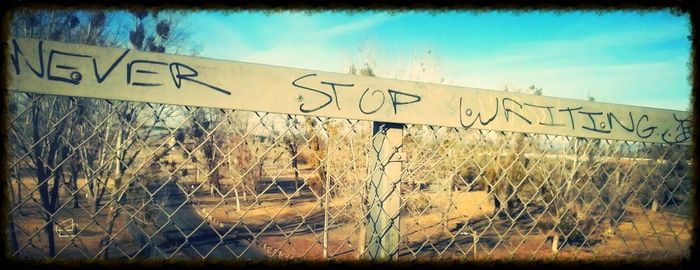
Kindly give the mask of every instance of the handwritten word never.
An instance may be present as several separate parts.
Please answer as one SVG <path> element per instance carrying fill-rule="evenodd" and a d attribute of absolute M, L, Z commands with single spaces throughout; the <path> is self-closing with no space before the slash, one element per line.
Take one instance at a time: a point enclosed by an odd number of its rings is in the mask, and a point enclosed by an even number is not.
<path fill-rule="evenodd" d="M 98 66 L 98 58 L 92 55 L 68 52 L 51 49 L 48 53 L 46 65 L 44 61 L 43 41 L 38 41 L 37 48 L 38 56 L 33 65 L 23 53 L 16 40 L 12 39 L 13 50 L 10 59 L 16 74 L 20 75 L 22 71 L 20 67 L 20 60 L 24 60 L 27 67 L 39 78 L 45 78 L 51 81 L 55 81 L 78 85 L 86 78 L 82 75 L 86 73 L 78 68 L 86 66 L 78 64 L 85 61 L 91 61 L 95 80 L 99 84 L 103 83 L 122 62 L 125 57 L 129 54 L 130 50 L 126 50 L 108 65 L 103 73 Z M 199 74 L 197 70 L 186 64 L 177 62 L 166 62 L 137 59 L 126 63 L 126 84 L 139 87 L 151 87 L 163 85 L 160 76 L 164 73 L 177 89 L 181 89 L 184 81 L 201 85 L 226 95 L 231 95 L 231 92 L 224 89 L 196 79 Z"/>

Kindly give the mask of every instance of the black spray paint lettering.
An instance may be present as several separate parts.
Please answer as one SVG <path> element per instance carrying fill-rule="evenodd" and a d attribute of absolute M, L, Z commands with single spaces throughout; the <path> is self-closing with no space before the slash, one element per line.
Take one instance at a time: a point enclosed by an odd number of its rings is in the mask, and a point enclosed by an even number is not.
<path fill-rule="evenodd" d="M 675 128 L 659 133 L 660 129 L 658 126 L 650 125 L 649 116 L 643 113 L 637 120 L 631 111 L 627 112 L 625 117 L 618 117 L 614 112 L 590 111 L 583 111 L 581 107 L 568 107 L 556 110 L 560 113 L 568 113 L 570 128 L 574 130 L 581 128 L 591 132 L 609 134 L 615 130 L 620 129 L 633 134 L 642 139 L 648 138 L 654 135 L 659 136 L 664 142 L 672 144 L 684 142 L 691 138 L 692 122 L 689 117 L 682 119 L 674 113 L 674 118 L 676 122 Z M 463 128 L 471 128 L 478 120 L 484 127 L 497 120 L 499 116 L 499 104 L 503 106 L 503 115 L 506 123 L 513 119 L 512 115 L 518 116 L 520 120 L 531 125 L 529 114 L 531 111 L 523 110 L 523 105 L 540 110 L 544 110 L 546 119 L 539 121 L 538 124 L 544 126 L 567 126 L 565 124 L 555 120 L 554 106 L 547 106 L 525 103 L 521 103 L 514 99 L 504 97 L 500 104 L 496 98 L 496 107 L 492 116 L 486 119 L 482 112 L 476 112 L 471 108 L 463 106 L 463 97 L 460 97 L 459 104 L 460 123 Z M 577 126 L 575 119 L 575 115 L 581 115 L 585 120 Z"/>
<path fill-rule="evenodd" d="M 470 108 L 466 108 L 466 110 L 463 110 L 463 105 L 462 107 L 463 100 L 462 96 L 461 98 L 460 96 L 459 105 L 460 110 L 459 117 L 460 123 L 462 127 L 467 128 L 469 128 L 473 126 L 477 119 L 478 119 L 481 124 L 481 125 L 485 126 L 492 122 L 496 117 L 498 114 L 499 109 L 499 105 L 498 98 L 496 98 L 496 108 L 493 114 L 493 116 L 485 121 L 482 118 L 481 112 L 478 112 L 476 116 L 474 118 L 469 124 L 465 124 L 463 120 L 463 115 L 465 115 L 469 117 L 471 117 L 474 113 Z"/>
<path fill-rule="evenodd" d="M 633 132 L 635 130 L 635 126 L 634 119 L 632 113 L 633 112 L 628 112 L 630 121 L 631 127 L 629 128 L 622 124 L 622 123 L 617 117 L 614 113 L 610 112 L 607 116 L 608 120 L 608 123 L 611 130 L 614 129 L 613 122 L 612 118 L 613 120 L 614 118 L 616 123 L 624 129 L 629 132 Z"/>
<path fill-rule="evenodd" d="M 102 83 L 129 52 L 128 48 L 114 61 L 112 63 L 102 76 L 99 74 L 99 70 L 96 57 L 88 55 L 75 54 L 54 50 L 50 50 L 47 66 L 47 79 L 54 81 L 60 81 L 78 85 L 80 81 L 75 78 L 82 78 L 82 74 L 77 71 L 72 71 L 69 76 L 62 76 L 56 75 L 51 71 L 56 69 L 61 70 L 74 70 L 78 69 L 65 61 L 60 64 L 53 65 L 54 57 L 59 56 L 67 56 L 77 58 L 91 58 L 92 60 L 94 74 L 97 82 Z M 13 54 L 11 54 L 11 64 L 14 66 L 16 75 L 21 75 L 19 60 L 19 55 L 22 55 L 26 64 L 38 78 L 44 78 L 44 66 L 43 41 L 38 41 L 38 64 L 41 70 L 37 70 L 25 57 L 15 39 L 12 39 L 13 45 Z"/>
<path fill-rule="evenodd" d="M 16 75 L 20 75 L 21 71 L 20 72 L 19 55 L 22 55 L 24 60 L 26 64 L 32 71 L 37 77 L 42 78 L 44 77 L 44 72 L 43 49 L 43 41 L 38 41 L 38 50 L 39 54 L 38 58 L 40 70 L 35 69 L 29 62 L 24 55 L 20 49 L 15 39 L 12 39 L 13 45 L 13 52 L 10 56 L 11 62 L 15 69 Z"/>
<path fill-rule="evenodd" d="M 321 105 L 314 108 L 308 109 L 303 108 L 306 103 L 304 103 L 300 104 L 299 109 L 300 111 L 304 113 L 308 113 L 316 111 L 326 106 L 331 103 L 333 99 L 331 95 L 328 94 L 323 91 L 304 86 L 297 84 L 298 81 L 304 78 L 308 77 L 317 76 L 317 74 L 308 74 L 295 79 L 292 83 L 292 85 L 296 87 L 304 89 L 317 93 L 324 95 L 328 100 L 324 103 Z"/>
<path fill-rule="evenodd" d="M 596 126 L 597 122 L 596 119 L 592 116 L 599 116 L 604 114 L 601 112 L 592 112 L 580 111 L 577 113 L 587 115 L 591 121 L 591 126 L 582 126 L 582 128 L 591 131 L 602 133 L 609 133 L 612 131 L 610 130 L 605 130 L 606 126 L 604 122 L 600 122 L 600 124 Z"/>
<path fill-rule="evenodd" d="M 648 119 L 649 117 L 645 114 L 640 117 L 637 122 L 637 128 L 636 133 L 638 137 L 643 138 L 647 138 L 651 136 L 657 128 L 656 126 L 653 126 L 643 129 L 642 132 L 648 132 L 644 135 L 640 134 L 642 120 L 646 120 L 648 123 Z"/>
<path fill-rule="evenodd" d="M 691 138 L 691 132 L 692 126 L 689 117 L 683 119 L 679 119 L 677 115 L 674 112 L 673 116 L 677 124 L 675 129 L 676 133 L 676 137 L 672 137 L 671 133 L 668 129 L 661 134 L 661 138 L 665 141 L 664 142 L 672 144 L 684 142 Z M 672 138 L 666 138 L 670 136 Z"/>
<path fill-rule="evenodd" d="M 132 81 L 132 74 L 134 73 L 141 74 L 154 75 L 158 75 L 159 73 L 151 69 L 134 69 L 135 66 L 140 65 L 146 65 L 146 68 L 150 67 L 159 66 L 168 66 L 168 64 L 164 62 L 143 60 L 135 60 L 127 64 L 127 83 L 136 86 L 159 86 L 163 84 L 160 82 L 152 82 L 136 81 Z M 157 76 L 154 78 L 158 78 Z"/>
<path fill-rule="evenodd" d="M 82 75 L 78 75 L 76 74 L 83 74 L 79 71 L 78 71 L 76 66 L 71 66 L 70 62 L 71 58 L 91 58 L 91 56 L 68 53 L 58 51 L 54 50 L 51 50 L 48 57 L 47 70 L 47 78 L 48 80 L 65 82 L 77 85 L 82 81 Z M 55 75 L 57 72 L 51 72 L 55 70 L 65 70 L 69 71 L 67 75 L 65 73 L 62 77 L 59 73 L 59 75 Z M 55 64 L 53 59 L 59 59 L 59 64 Z M 62 56 L 69 56 L 67 57 L 60 57 Z"/>
<path fill-rule="evenodd" d="M 523 104 L 534 108 L 545 109 L 546 109 L 549 117 L 548 116 L 549 121 L 547 122 L 538 122 L 538 124 L 546 126 L 565 126 L 565 124 L 557 123 L 554 122 L 554 116 L 552 112 L 553 106 L 544 106 L 526 103 Z"/>
<path fill-rule="evenodd" d="M 374 110 L 368 111 L 364 110 L 363 107 L 364 100 L 365 96 L 370 89 L 368 87 L 363 93 L 358 104 L 358 106 L 361 112 L 366 115 L 374 113 L 380 109 L 384 103 L 386 99 L 384 93 L 380 90 L 374 90 L 371 95 L 372 96 L 373 96 L 377 93 L 381 94 L 382 100 L 379 104 Z"/>
<path fill-rule="evenodd" d="M 417 95 L 392 89 L 387 89 L 386 92 L 382 90 L 373 90 L 370 95 L 366 93 L 370 92 L 370 88 L 366 88 L 357 102 L 359 110 L 364 114 L 372 114 L 380 110 L 386 102 L 386 95 L 388 94 L 391 100 L 394 112 L 394 114 L 397 114 L 399 105 L 406 105 L 416 103 L 420 101 L 421 97 Z M 325 101 L 321 104 L 311 108 L 307 107 L 308 103 L 300 103 L 299 110 L 304 113 L 308 113 L 316 111 L 326 107 L 335 100 L 336 107 L 338 111 L 342 110 L 339 104 L 341 93 L 338 92 L 338 87 L 354 87 L 355 83 L 342 83 L 325 81 L 321 81 L 320 84 L 329 85 L 332 92 L 332 95 L 326 91 L 299 84 L 301 80 L 308 77 L 314 77 L 318 75 L 313 73 L 304 75 L 296 79 L 292 83 L 293 86 L 299 88 L 318 94 L 325 98 Z M 367 101 L 370 97 L 374 97 L 377 95 L 381 95 L 381 101 L 378 105 L 374 106 L 372 101 L 368 106 Z M 304 99 L 301 97 L 300 101 Z"/>
<path fill-rule="evenodd" d="M 332 89 L 335 100 L 335 103 L 338 110 L 341 110 L 339 104 L 337 92 L 335 86 L 352 87 L 355 85 L 353 84 L 344 84 L 328 82 L 322 81 L 321 84 L 323 84 L 330 85 Z"/>
<path fill-rule="evenodd" d="M 575 130 L 575 126 L 573 114 L 572 112 L 575 111 L 582 109 L 582 107 L 570 108 L 572 107 L 568 107 L 564 109 L 560 109 L 557 111 L 561 112 L 565 112 L 564 111 L 568 112 L 570 118 L 570 122 L 571 124 L 572 130 Z"/>
<path fill-rule="evenodd" d="M 122 54 L 117 60 L 112 63 L 112 64 L 107 70 L 104 75 L 100 76 L 98 72 L 97 62 L 95 58 L 93 56 L 93 65 L 95 76 L 97 80 L 98 83 L 102 83 L 109 75 L 114 69 L 130 51 L 131 50 L 127 49 Z"/>
<path fill-rule="evenodd" d="M 515 111 L 510 108 L 506 105 L 506 101 L 510 102 L 508 103 L 513 103 L 517 105 L 519 109 L 522 109 L 522 105 L 518 102 L 512 99 L 508 98 L 504 98 L 502 99 L 502 103 L 504 110 L 504 116 L 507 122 L 509 121 L 509 117 L 510 113 L 511 113 L 519 117 L 526 122 L 528 123 L 526 124 L 531 124 L 531 121 L 522 115 Z"/>
<path fill-rule="evenodd" d="M 77 85 L 82 81 L 83 73 L 78 70 L 78 67 L 73 65 L 70 60 L 74 60 L 77 58 L 84 58 L 92 60 L 94 75 L 97 82 L 102 83 L 129 52 L 129 50 L 125 50 L 108 68 L 103 75 L 100 75 L 98 69 L 97 61 L 93 56 L 87 55 L 69 53 L 55 50 L 51 50 L 49 53 L 47 67 L 47 78 L 48 80 L 65 82 Z M 66 70 L 71 71 L 66 75 L 55 75 L 55 70 Z M 53 64 L 57 60 L 60 64 Z"/>
<path fill-rule="evenodd" d="M 183 80 L 191 82 L 208 87 L 209 88 L 217 91 L 227 95 L 231 95 L 231 92 L 223 89 L 195 79 L 199 74 L 196 70 L 189 66 L 178 62 L 174 62 L 169 65 L 170 73 L 174 83 L 179 90 L 182 85 Z M 189 73 L 182 73 L 181 68 L 186 69 Z"/>
<path fill-rule="evenodd" d="M 415 95 L 411 94 L 402 92 L 396 90 L 388 89 L 388 92 L 392 100 L 393 110 L 394 108 L 394 114 L 397 114 L 397 105 L 405 105 L 415 103 L 420 101 L 422 97 Z M 398 97 L 398 95 L 400 95 L 413 98 L 413 100 L 405 102 L 399 102 Z"/>
<path fill-rule="evenodd" d="M 149 65 L 153 68 L 157 66 L 167 66 L 169 74 L 172 79 L 173 83 L 177 89 L 181 89 L 183 85 L 182 81 L 189 81 L 198 84 L 227 95 L 231 95 L 231 92 L 216 86 L 195 79 L 199 74 L 196 70 L 189 66 L 182 63 L 175 62 L 169 63 L 157 61 L 141 60 L 134 60 L 127 64 L 127 84 L 131 84 L 135 86 L 146 86 L 146 87 L 163 85 L 163 83 L 159 81 L 149 82 L 137 81 L 132 78 L 134 73 L 135 74 L 155 75 L 150 78 L 162 78 L 162 76 L 155 76 L 161 74 L 153 69 L 147 69 Z M 135 69 L 136 64 L 141 66 L 146 65 L 146 67 Z"/>
<path fill-rule="evenodd" d="M 38 41 L 37 48 L 39 69 L 32 65 L 22 52 L 16 40 L 13 38 L 13 52 L 11 55 L 11 64 L 14 66 L 16 75 L 21 75 L 20 60 L 20 54 L 26 64 L 38 78 L 44 78 L 46 68 L 46 77 L 48 80 L 61 82 L 77 85 L 84 79 L 82 73 L 78 69 L 78 65 L 74 62 L 92 59 L 92 66 L 96 82 L 99 84 L 103 83 L 128 54 L 131 50 L 125 50 L 117 59 L 112 62 L 103 74 L 100 74 L 96 58 L 91 55 L 71 53 L 52 49 L 49 53 L 46 67 L 44 64 L 43 41 Z M 176 87 L 179 89 L 182 87 L 181 81 L 185 80 L 196 83 L 230 96 L 231 92 L 193 78 L 199 75 L 196 70 L 187 65 L 180 63 L 166 63 L 162 62 L 136 59 L 126 64 L 126 83 L 131 85 L 143 87 L 154 86 L 161 86 L 162 82 L 154 82 L 134 81 L 132 84 L 132 70 L 139 74 L 156 75 L 161 73 L 145 68 L 134 69 L 134 65 L 163 65 L 171 67 L 170 74 Z M 181 68 L 187 71 L 181 73 Z"/>

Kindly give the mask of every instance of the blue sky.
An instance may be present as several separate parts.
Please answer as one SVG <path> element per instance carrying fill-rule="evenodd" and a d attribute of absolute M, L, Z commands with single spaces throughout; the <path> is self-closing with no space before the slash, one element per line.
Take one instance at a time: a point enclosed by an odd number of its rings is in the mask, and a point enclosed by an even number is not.
<path fill-rule="evenodd" d="M 345 73 L 351 63 L 360 66 L 370 62 L 379 77 L 423 81 L 498 90 L 537 86 L 548 96 L 586 99 L 590 94 L 599 101 L 682 110 L 690 108 L 690 86 L 688 81 L 690 53 L 690 28 L 688 15 L 678 16 L 665 11 L 653 12 L 575 12 L 571 13 L 529 12 L 516 14 L 511 12 L 449 12 L 432 14 L 425 12 L 406 12 L 390 13 L 377 11 L 353 13 L 341 12 L 286 12 L 265 14 L 261 12 L 201 12 L 185 13 L 182 23 L 192 34 L 192 39 L 202 45 L 200 56 L 222 59 Z"/>

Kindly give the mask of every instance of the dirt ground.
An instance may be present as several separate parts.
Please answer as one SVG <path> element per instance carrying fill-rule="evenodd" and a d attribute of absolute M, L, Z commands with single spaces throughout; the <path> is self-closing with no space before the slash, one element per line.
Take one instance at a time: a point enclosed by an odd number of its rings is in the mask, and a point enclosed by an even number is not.
<path fill-rule="evenodd" d="M 109 207 L 105 205 L 110 198 L 105 196 L 98 212 L 93 214 L 92 205 L 92 200 L 85 197 L 86 189 L 81 190 L 78 208 L 73 208 L 73 198 L 65 186 L 60 186 L 58 208 L 53 217 L 54 222 L 61 222 L 64 226 L 54 225 L 56 259 L 88 259 L 96 257 L 100 251 L 100 241 L 107 233 Z M 41 259 L 48 258 L 48 243 L 45 230 L 46 224 L 43 217 L 44 213 L 40 203 L 40 198 L 38 194 L 36 180 L 31 177 L 24 177 L 21 188 L 23 203 L 12 214 L 19 251 L 15 257 L 26 259 Z M 127 229 L 126 222 L 128 214 L 122 211 L 114 223 L 112 233 L 113 239 L 108 251 L 110 259 L 119 259 L 129 257 L 138 252 L 140 247 L 135 244 Z M 86 178 L 78 178 L 78 188 L 85 186 Z M 69 225 L 74 222 L 75 229 L 71 231 Z M 62 231 L 63 236 L 59 235 L 58 230 Z M 73 238 L 69 235 L 78 235 Z"/>
<path fill-rule="evenodd" d="M 100 241 L 106 233 L 107 215 L 108 209 L 94 217 L 87 210 L 80 208 L 72 208 L 72 203 L 57 212 L 54 220 L 63 221 L 70 219 L 75 223 L 77 238 L 69 237 L 70 232 L 65 232 L 66 237 L 55 236 L 56 257 L 60 259 L 77 258 L 92 258 L 96 256 Z M 41 216 L 40 207 L 36 204 L 27 203 L 22 208 L 21 213 L 13 216 L 18 243 L 21 250 L 16 257 L 27 259 L 34 259 L 47 258 L 48 244 L 44 228 L 46 224 Z M 113 246 L 110 250 L 110 258 L 122 258 L 137 251 L 138 247 L 133 244 L 129 236 L 122 219 L 116 219 L 113 232 L 115 236 Z"/>
<path fill-rule="evenodd" d="M 512 259 L 522 260 L 543 259 L 561 260 L 574 259 L 645 259 L 680 258 L 689 256 L 692 223 L 690 219 L 673 215 L 671 209 L 656 214 L 632 208 L 628 210 L 629 215 L 620 222 L 610 237 L 592 236 L 584 243 L 567 243 L 555 255 L 551 250 L 551 240 L 537 229 L 533 220 L 524 219 L 514 222 L 493 216 L 494 208 L 484 191 L 455 196 L 454 210 L 447 213 L 440 211 L 445 205 L 437 200 L 432 210 L 413 214 L 403 211 L 399 227 L 403 231 L 399 252 L 401 259 L 467 259 L 471 260 Z M 317 230 L 309 229 L 313 219 L 323 218 L 322 206 L 314 198 L 296 199 L 290 205 L 283 196 L 274 201 L 274 197 L 269 197 L 259 206 L 245 206 L 241 212 L 234 210 L 230 203 L 217 207 L 211 215 L 219 222 L 234 224 L 240 220 L 240 224 L 260 229 L 265 228 L 264 232 L 254 231 L 257 241 L 268 247 L 275 256 L 284 259 L 293 258 L 316 259 L 323 258 L 323 234 L 322 227 Z M 353 259 L 358 257 L 358 240 L 361 224 L 354 222 L 333 222 L 328 233 L 328 257 L 335 259 Z M 458 234 L 457 226 L 469 223 L 480 237 L 475 249 L 474 238 L 470 235 Z M 331 203 L 331 215 L 346 203 L 344 198 Z M 210 206 L 219 201 L 214 198 L 208 198 Z M 287 224 L 288 229 L 282 229 L 281 224 Z"/>
<path fill-rule="evenodd" d="M 555 255 L 551 250 L 551 241 L 535 227 L 533 220 L 524 220 L 514 223 L 492 216 L 494 210 L 485 192 L 455 194 L 453 209 L 446 214 L 444 198 L 437 197 L 429 198 L 435 204 L 426 211 L 417 213 L 402 211 L 400 229 L 403 233 L 399 251 L 400 259 L 465 259 L 469 260 L 512 259 L 522 260 L 543 259 L 565 260 L 570 259 L 660 259 L 665 258 L 676 259 L 688 257 L 690 252 L 692 220 L 687 216 L 673 214 L 677 209 L 664 209 L 657 214 L 637 208 L 629 208 L 626 217 L 621 220 L 610 237 L 593 237 L 585 243 L 567 244 Z M 254 197 L 242 202 L 242 211 L 236 211 L 234 196 L 228 196 L 224 201 L 218 196 L 209 196 L 207 191 L 198 193 L 194 205 L 204 216 L 208 216 L 212 227 L 234 226 L 239 233 L 246 235 L 259 245 L 269 250 L 270 256 L 286 259 L 292 258 L 323 259 L 323 228 L 324 214 L 322 205 L 315 196 L 306 191 L 288 201 L 289 194 L 275 193 L 260 195 L 259 204 L 253 204 Z M 82 196 L 81 208 L 74 209 L 71 202 L 58 211 L 54 219 L 61 222 L 72 217 L 80 232 L 78 237 L 56 237 L 57 258 L 91 258 L 95 256 L 100 239 L 105 235 L 107 209 L 92 218 L 87 201 Z M 33 199 L 28 200 L 13 216 L 17 231 L 17 240 L 22 249 L 16 256 L 20 258 L 44 258 L 47 243 L 36 192 Z M 328 257 L 334 259 L 357 259 L 361 224 L 356 221 L 340 218 L 339 214 L 351 198 L 336 198 L 330 202 L 330 228 L 328 232 Z M 114 231 L 116 235 L 110 254 L 114 259 L 135 253 L 138 249 L 132 242 L 122 220 L 118 218 Z M 467 223 L 481 235 L 476 246 L 472 235 L 457 235 L 457 225 Z M 26 179 L 22 196 L 27 199 L 28 191 L 36 187 L 33 179 Z M 289 179 L 291 175 L 283 175 L 280 180 Z"/>

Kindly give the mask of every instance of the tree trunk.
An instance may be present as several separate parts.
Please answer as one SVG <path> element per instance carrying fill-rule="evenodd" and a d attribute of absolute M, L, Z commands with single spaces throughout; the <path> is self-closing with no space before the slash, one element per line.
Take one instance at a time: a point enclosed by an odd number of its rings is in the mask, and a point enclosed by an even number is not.
<path fill-rule="evenodd" d="M 79 204 L 79 192 L 77 192 L 77 188 L 76 187 L 75 192 L 73 196 L 74 201 L 73 202 L 73 208 L 76 209 L 80 207 Z"/>
<path fill-rule="evenodd" d="M 494 189 L 494 203 L 495 209 L 494 207 L 494 212 L 497 216 L 501 216 L 509 214 L 509 201 L 507 200 L 507 196 L 508 195 L 502 194 L 508 192 L 498 189 Z"/>
<path fill-rule="evenodd" d="M 473 236 L 472 234 L 473 240 L 474 250 L 474 254 L 473 258 L 476 259 L 477 259 L 477 256 L 479 237 L 476 233 L 477 232 L 473 232 Z"/>
<path fill-rule="evenodd" d="M 11 248 L 11 254 L 15 253 L 18 249 L 18 242 L 16 236 L 15 225 L 13 220 L 12 215 L 9 215 L 9 233 Z"/>
<path fill-rule="evenodd" d="M 236 203 L 236 210 L 238 211 L 242 210 L 240 208 L 240 198 L 238 193 L 239 185 L 243 183 L 244 183 L 244 179 L 240 177 L 240 181 L 238 184 L 234 184 L 233 189 L 235 197 Z M 231 179 L 233 180 L 234 176 L 234 172 L 230 158 L 232 156 L 228 155 L 227 158 L 227 162 Z"/>
<path fill-rule="evenodd" d="M 328 191 L 328 188 L 330 181 L 329 175 L 326 175 L 325 184 L 326 188 L 323 189 L 325 190 L 323 206 L 324 210 L 324 221 L 323 244 L 323 256 L 324 258 L 328 258 L 328 227 L 329 207 L 330 209 L 329 202 L 329 197 L 330 195 Z"/>
<path fill-rule="evenodd" d="M 44 212 L 43 218 L 47 225 L 45 229 L 47 237 L 49 252 L 49 257 L 53 258 L 55 254 L 52 213 L 54 212 L 52 201 L 49 192 L 49 177 L 51 177 L 49 169 L 45 167 L 44 159 L 41 157 L 47 157 L 46 163 L 50 166 L 56 165 L 53 163 L 58 146 L 58 142 L 55 140 L 49 143 L 49 150 L 47 155 L 42 155 L 44 150 L 43 143 L 40 139 L 39 130 L 38 108 L 34 105 L 32 112 L 33 141 L 39 144 L 33 148 L 33 154 L 32 159 L 34 160 L 35 168 L 34 168 L 37 179 L 38 189 L 40 197 L 40 202 Z M 54 179 L 54 186 L 52 190 L 57 190 L 58 183 L 57 179 Z M 53 192 L 53 196 L 57 196 L 57 192 Z M 56 134 L 60 134 L 57 129 Z M 56 171 L 58 176 L 58 168 Z"/>
<path fill-rule="evenodd" d="M 263 165 L 261 161 L 258 166 L 259 166 L 258 175 L 258 181 L 260 181 L 262 180 L 263 172 Z M 253 186 L 252 190 L 256 192 L 257 193 L 256 187 L 256 183 L 254 182 L 253 181 Z"/>
<path fill-rule="evenodd" d="M 21 188 L 22 184 L 20 182 L 22 177 L 18 171 L 17 167 L 14 167 L 15 174 L 17 178 L 16 179 L 17 188 L 16 197 L 13 197 L 13 202 L 22 202 Z M 22 204 L 21 204 L 17 207 L 18 212 L 21 216 L 25 216 L 24 215 L 22 211 Z M 12 184 L 10 181 L 9 186 L 12 190 Z M 11 191 L 11 194 L 14 194 L 14 191 Z"/>
<path fill-rule="evenodd" d="M 364 225 L 360 228 L 359 234 L 358 245 L 358 253 L 357 257 L 358 259 L 362 257 L 362 254 L 364 254 L 366 243 L 366 225 L 362 224 Z"/>
<path fill-rule="evenodd" d="M 11 250 L 10 254 L 12 254 L 18 250 L 18 243 L 17 243 L 15 227 L 13 219 L 13 214 L 8 214 L 8 224 L 9 226 L 8 231 L 11 247 L 10 245 Z M 10 189 L 9 193 L 11 194 L 10 203 L 8 204 L 13 205 L 17 202 L 16 197 L 12 183 L 13 182 L 7 182 L 8 186 Z M 14 167 L 14 174 L 19 180 L 19 176 L 17 173 L 17 167 Z"/>
<path fill-rule="evenodd" d="M 124 157 L 121 151 L 123 130 L 119 129 L 116 135 L 117 139 L 115 148 L 117 153 L 116 154 L 115 163 L 114 180 L 111 186 L 107 182 L 107 186 L 111 191 L 112 200 L 111 201 L 112 205 L 108 214 L 107 234 L 100 242 L 100 250 L 109 244 L 110 244 L 115 221 L 119 215 L 119 207 L 115 206 L 122 198 L 119 197 L 121 186 L 121 182 L 123 173 L 121 169 L 121 161 Z M 96 210 L 99 209 L 99 204 L 103 193 L 106 189 L 104 186 L 99 195 L 97 193 L 95 197 L 96 198 L 94 206 Z M 109 259 L 109 248 L 105 248 L 103 255 L 103 259 Z"/>
<path fill-rule="evenodd" d="M 47 224 L 45 230 L 47 236 L 48 244 L 48 251 L 49 257 L 53 258 L 55 254 L 55 242 L 53 229 L 54 227 L 54 222 L 52 216 L 54 210 L 51 203 L 51 199 L 49 197 L 47 172 L 42 172 L 39 179 L 45 179 L 39 186 L 39 191 L 41 199 L 41 204 L 45 211 L 43 217 L 44 220 Z M 43 171 L 43 169 L 38 168 L 37 170 Z M 53 185 L 57 185 L 56 180 Z M 55 192 L 53 196 L 57 196 Z"/>
<path fill-rule="evenodd" d="M 71 176 L 71 183 L 70 181 L 72 191 L 74 192 L 73 197 L 73 208 L 79 208 L 79 193 L 77 185 L 77 178 L 78 178 L 77 174 L 77 170 L 75 170 L 74 171 L 72 167 L 72 171 L 76 172 L 75 173 L 75 174 Z"/>
<path fill-rule="evenodd" d="M 367 232 L 366 227 L 367 229 L 368 223 L 367 208 L 369 203 L 367 197 L 368 187 L 368 183 L 364 182 L 360 189 L 360 202 L 358 207 L 360 211 L 357 216 L 362 223 L 358 236 L 358 240 L 357 249 L 358 247 L 357 259 L 361 259 L 365 251 L 367 236 Z"/>
<path fill-rule="evenodd" d="M 120 187 L 120 183 L 117 183 L 117 179 L 119 179 L 121 174 L 121 161 L 124 157 L 120 155 L 121 146 L 122 142 L 122 133 L 123 131 L 121 129 L 117 132 L 116 137 L 116 143 L 115 147 L 116 151 L 115 165 L 114 178 L 115 180 L 110 188 L 112 191 L 112 195 L 114 196 L 116 191 Z"/>
<path fill-rule="evenodd" d="M 245 181 L 244 179 L 243 181 L 243 191 L 242 189 L 243 197 L 243 201 L 246 202 L 247 202 L 247 193 L 248 193 L 246 188 Z"/>
<path fill-rule="evenodd" d="M 107 235 L 103 237 L 101 241 L 100 242 L 100 250 L 104 248 L 106 246 L 112 241 L 111 237 L 115 222 L 120 213 L 119 208 L 113 206 L 110 210 L 108 216 L 108 220 L 109 220 L 107 228 Z M 109 248 L 105 248 L 103 253 L 102 256 L 103 259 L 109 259 Z M 116 201 L 112 203 L 117 203 Z"/>
<path fill-rule="evenodd" d="M 553 254 L 557 254 L 559 250 L 559 233 L 557 232 L 553 232 L 552 245 L 551 249 L 553 253 Z"/>
<path fill-rule="evenodd" d="M 90 196 L 95 197 L 95 190 L 94 179 L 90 179 L 90 178 L 91 177 L 86 175 L 86 179 L 88 182 L 88 190 L 86 193 L 86 198 L 90 198 Z"/>
<path fill-rule="evenodd" d="M 486 190 L 489 197 L 493 198 L 494 212 L 493 210 L 494 217 L 498 212 L 498 211 L 500 208 L 500 202 L 494 188 L 492 188 L 492 186 L 488 184 L 487 183 Z"/>
<path fill-rule="evenodd" d="M 93 202 L 93 212 L 94 214 L 98 213 L 99 209 L 100 200 L 96 199 L 97 198 L 95 195 L 95 200 Z"/>
<path fill-rule="evenodd" d="M 49 220 L 45 229 L 48 239 L 48 247 L 49 251 L 48 253 L 49 257 L 53 258 L 55 255 L 55 249 L 54 228 L 54 222 L 49 218 L 51 217 L 46 217 L 46 219 L 50 219 Z"/>
<path fill-rule="evenodd" d="M 106 190 L 107 192 L 107 187 L 105 187 L 110 185 L 106 182 L 104 187 L 103 185 L 101 189 L 99 185 L 96 185 L 96 187 L 95 194 L 93 194 L 94 198 L 93 205 L 93 212 L 94 214 L 98 213 L 99 208 L 102 200 L 104 197 Z M 117 196 L 116 193 L 117 193 L 117 189 L 112 189 L 111 196 Z M 118 177 L 119 180 L 122 177 Z M 109 181 L 109 179 L 106 180 Z M 121 182 L 121 180 L 118 181 Z"/>
<path fill-rule="evenodd" d="M 18 188 L 17 189 L 17 202 L 22 202 L 21 185 L 18 179 L 17 184 Z M 23 204 L 20 204 L 17 209 L 18 209 L 19 214 L 22 216 L 24 216 L 24 212 L 23 214 L 22 209 Z"/>
<path fill-rule="evenodd" d="M 238 187 L 236 187 L 235 186 L 234 191 L 236 202 L 236 207 L 237 211 L 241 211 L 240 202 L 240 200 L 238 192 Z"/>
<path fill-rule="evenodd" d="M 292 160 L 292 166 L 294 171 L 295 177 L 295 190 L 298 191 L 299 189 L 299 179 L 298 162 L 297 157 L 294 157 Z"/>

